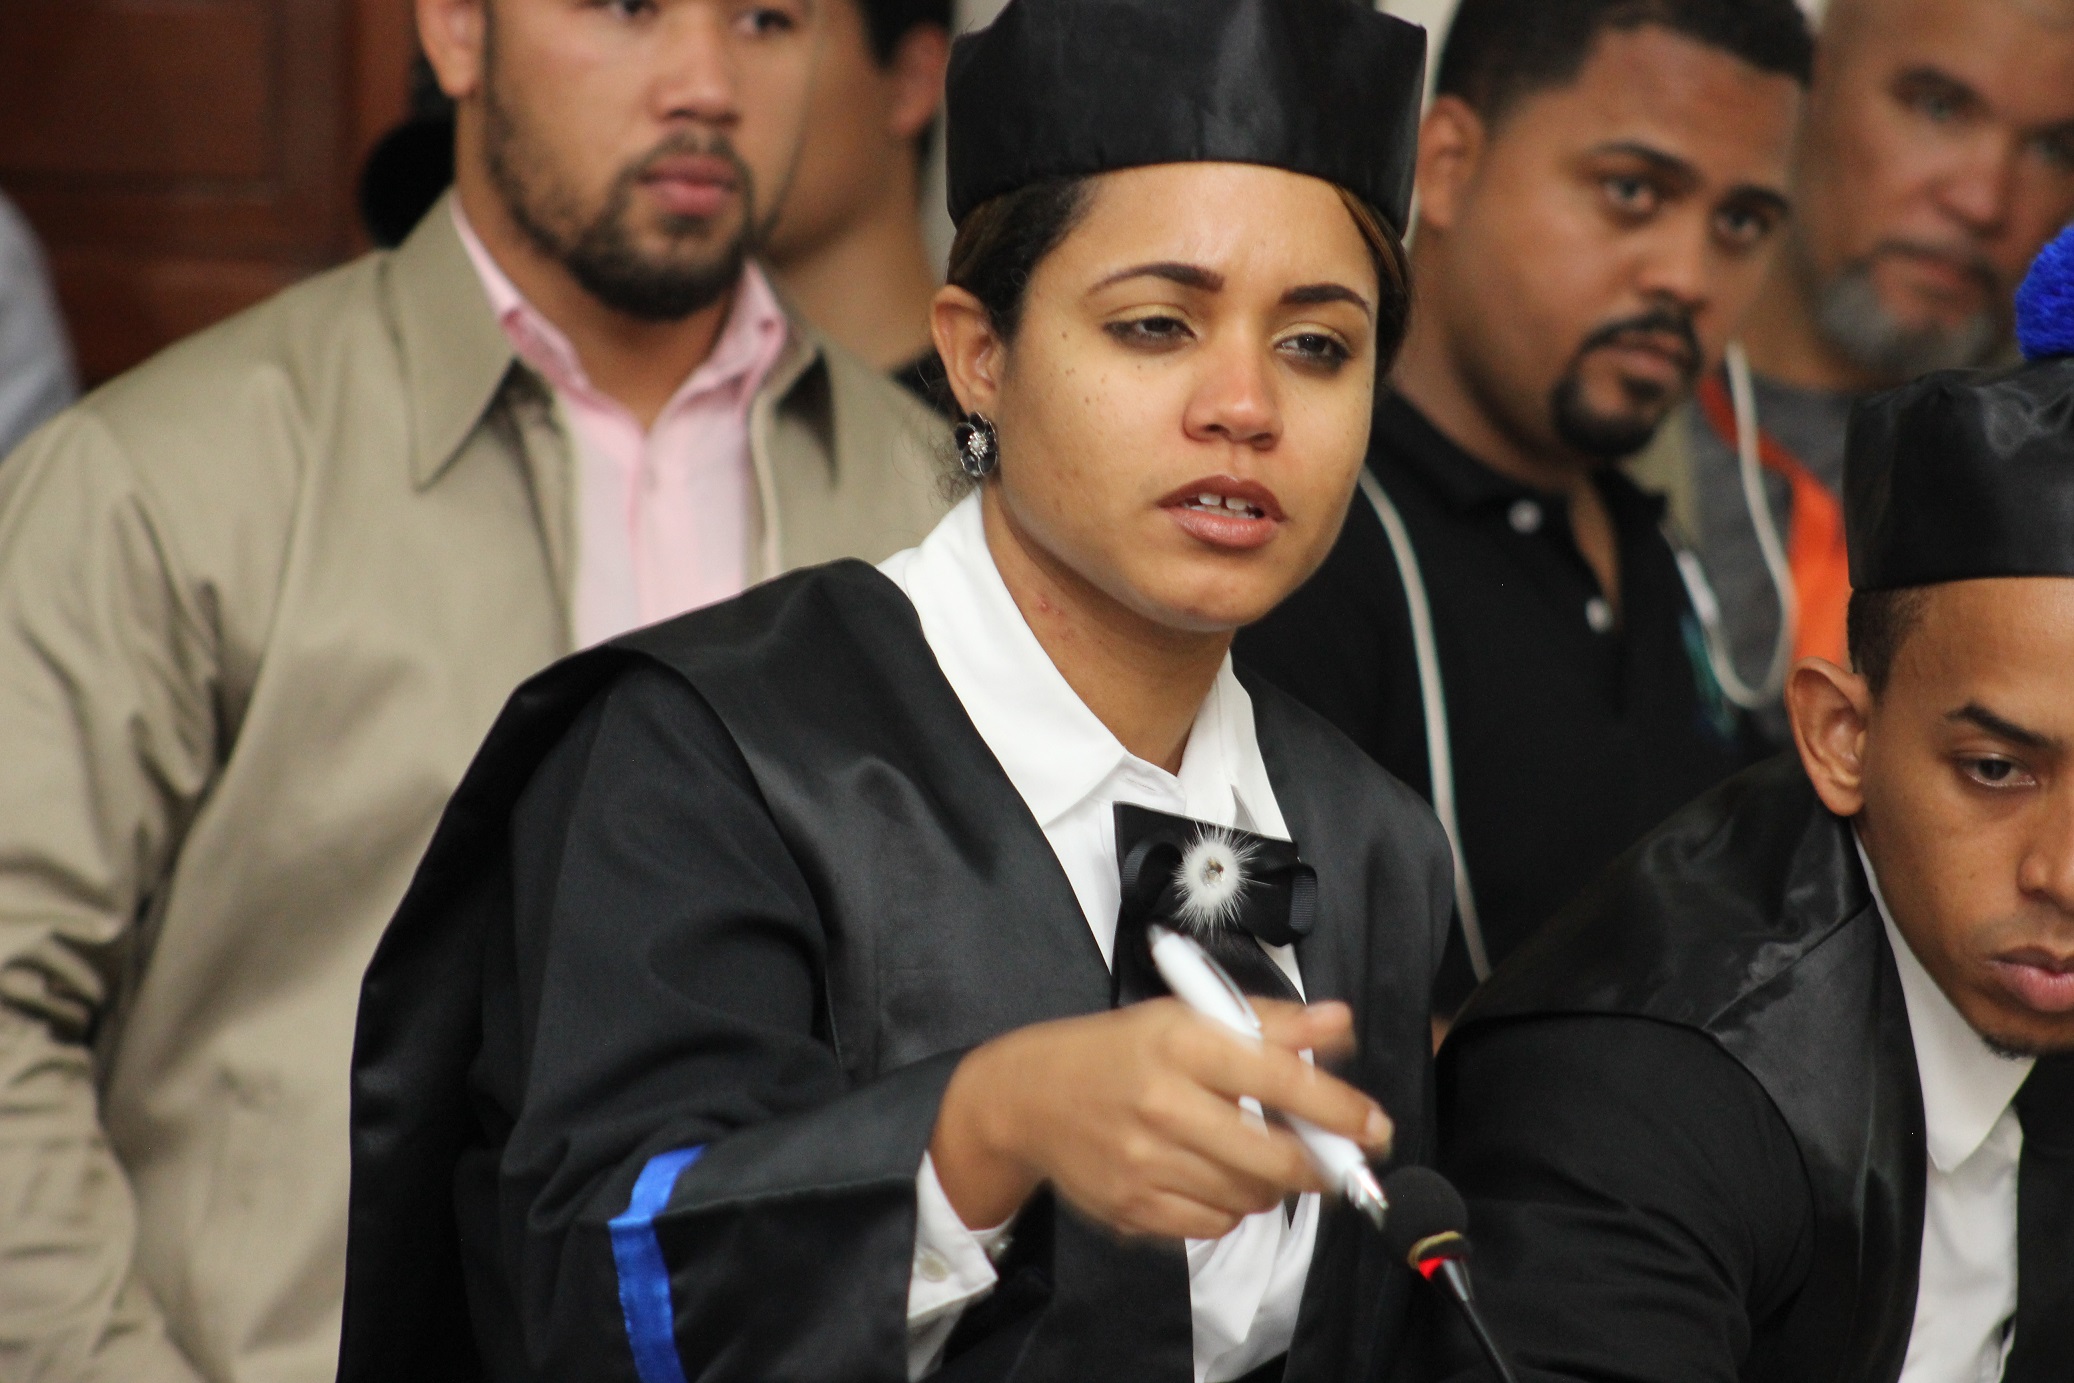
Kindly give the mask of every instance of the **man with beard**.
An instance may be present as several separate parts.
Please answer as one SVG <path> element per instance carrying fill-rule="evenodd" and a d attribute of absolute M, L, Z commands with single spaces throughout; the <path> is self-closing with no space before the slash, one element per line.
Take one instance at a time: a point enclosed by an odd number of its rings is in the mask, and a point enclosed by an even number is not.
<path fill-rule="evenodd" d="M 1786 692 L 1798 753 L 1748 771 L 1668 822 L 1496 975 L 1463 1014 L 1440 1056 L 1441 1163 L 1469 1199 L 1480 1308 L 1527 1378 L 1873 1383 L 2063 1383 L 2074 1374 L 2074 829 L 2074 436 L 2074 231 L 2026 286 L 2023 337 L 2035 363 L 1995 372 L 1939 372 L 1859 404 L 1850 421 L 1845 468 L 1851 669 L 1815 658 L 1797 664 Z M 1467 1341 L 1455 1341 L 1433 1376 L 1483 1377 Z"/>
<path fill-rule="evenodd" d="M 919 539 L 934 521 L 936 420 L 892 383 L 789 318 L 747 256 L 786 196 L 822 36 L 815 0 L 579 4 L 566 0 L 419 0 L 420 38 L 458 112 L 457 187 L 400 248 L 322 276 L 162 356 L 78 405 L 0 466 L 0 1220 L 0 1377 L 157 1383 L 329 1380 L 335 1373 L 345 1247 L 349 1055 L 360 977 L 451 791 L 512 687 L 559 655 L 807 562 L 886 555 Z"/>
<path fill-rule="evenodd" d="M 1328 717 L 1379 762 L 1429 797 L 1456 847 L 1459 934 L 1435 999 L 1441 1014 L 1607 862 L 1667 813 L 1747 761 L 1744 726 L 1713 683 L 1656 505 L 1612 464 L 1643 446 L 1723 342 L 1763 276 L 1769 243 L 1786 215 L 1786 169 L 1812 42 L 1793 0 L 1464 0 L 1448 39 L 1420 146 L 1412 331 L 1378 408 L 1364 484 L 1333 555 L 1309 585 L 1238 642 L 1238 655 Z"/>
<path fill-rule="evenodd" d="M 1780 688 L 1794 657 L 1842 658 L 1848 584 L 1838 500 L 1846 419 L 1856 398 L 1939 368 L 1980 364 L 2008 349 L 2009 305 L 2015 283 L 2041 245 L 2074 215 L 2074 0 L 1833 0 L 1826 15 L 1794 178 L 1796 216 L 1740 336 L 1748 357 L 1713 373 L 1631 473 L 1670 496 L 1678 529 L 1692 543 L 1721 612 L 1709 642 L 1725 687 L 1752 710 L 1770 743 L 1789 739 Z"/>

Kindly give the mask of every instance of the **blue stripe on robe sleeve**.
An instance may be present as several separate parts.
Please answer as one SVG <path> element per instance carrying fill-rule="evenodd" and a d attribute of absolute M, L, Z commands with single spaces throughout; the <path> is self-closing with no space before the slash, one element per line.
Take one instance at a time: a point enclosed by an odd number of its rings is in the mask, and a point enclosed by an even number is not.
<path fill-rule="evenodd" d="M 699 1158 L 705 1148 L 701 1146 L 664 1152 L 651 1159 L 639 1174 L 626 1211 L 608 1222 L 624 1320 L 640 1383 L 687 1383 L 676 1346 L 669 1276 L 654 1229 L 654 1217 L 666 1206 L 679 1175 Z"/>

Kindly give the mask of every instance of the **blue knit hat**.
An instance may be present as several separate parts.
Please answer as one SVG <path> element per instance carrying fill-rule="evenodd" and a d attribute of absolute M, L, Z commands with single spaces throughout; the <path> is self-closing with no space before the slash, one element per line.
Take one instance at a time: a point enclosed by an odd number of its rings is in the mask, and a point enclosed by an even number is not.
<path fill-rule="evenodd" d="M 2019 344 L 2026 359 L 2035 361 L 2074 354 L 2074 225 L 2069 226 L 2041 252 L 2018 291 L 2016 299 L 2016 319 Z"/>

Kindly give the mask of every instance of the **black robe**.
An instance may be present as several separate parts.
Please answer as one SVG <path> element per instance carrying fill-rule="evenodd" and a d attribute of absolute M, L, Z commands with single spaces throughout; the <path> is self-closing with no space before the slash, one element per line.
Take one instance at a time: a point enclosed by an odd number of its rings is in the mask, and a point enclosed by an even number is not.
<path fill-rule="evenodd" d="M 1914 1317 L 1926 1178 L 1923 1105 L 1900 976 L 1846 822 L 1825 810 L 1791 755 L 1743 773 L 1664 824 L 1506 964 L 1468 1006 L 1439 1058 L 1441 1166 L 1466 1193 L 1477 1250 L 1476 1289 L 1493 1328 L 1531 1379 L 1892 1383 L 1900 1373 Z M 1480 1372 L 1458 1335 L 1428 1372 Z"/>
<path fill-rule="evenodd" d="M 458 791 L 365 979 L 354 1058 L 351 1210 L 341 1380 L 903 1380 L 917 1172 L 947 1079 L 964 1050 L 1015 1027 L 1108 1007 L 1109 973 L 1056 856 L 941 674 L 906 596 L 874 569 L 852 561 L 798 574 L 560 664 L 519 689 Z M 1447 847 L 1426 807 L 1305 709 L 1253 684 L 1258 738 L 1284 817 L 1318 876 L 1316 930 L 1297 949 L 1309 996 L 1352 1003 L 1360 1049 L 1344 1073 L 1395 1117 L 1400 1160 L 1428 1155 L 1431 1094 L 1426 995 L 1450 911 Z M 1192 1348 L 1186 1265 L 1178 1243 L 1122 1242 L 1042 1196 L 1024 1210 L 996 1293 L 967 1313 L 952 1341 L 944 1378 L 1188 1380 Z M 1290 1379 L 1365 1378 L 1398 1348 L 1408 1281 L 1343 1207 L 1326 1208 L 1291 1354 Z"/>

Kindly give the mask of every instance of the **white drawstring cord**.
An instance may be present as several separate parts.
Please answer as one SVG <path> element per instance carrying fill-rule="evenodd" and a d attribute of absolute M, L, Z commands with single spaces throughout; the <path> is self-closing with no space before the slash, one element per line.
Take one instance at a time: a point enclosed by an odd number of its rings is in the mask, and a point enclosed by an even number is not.
<path fill-rule="evenodd" d="M 1742 709 L 1756 711 L 1773 703 L 1780 695 L 1791 666 L 1798 621 L 1797 593 L 1785 549 L 1764 490 L 1755 394 L 1746 352 L 1740 342 L 1730 342 L 1724 352 L 1734 416 L 1736 453 L 1742 493 L 1764 564 L 1776 591 L 1780 627 L 1765 674 L 1755 688 L 1741 680 L 1725 635 L 1719 602 L 1695 553 L 1675 539 L 1672 544 L 1679 570 L 1702 628 L 1709 662 L 1725 697 Z"/>
<path fill-rule="evenodd" d="M 1358 484 L 1384 530 L 1406 594 L 1425 726 L 1433 808 L 1451 848 L 1457 913 L 1473 975 L 1478 983 L 1488 979 L 1492 970 L 1469 878 L 1457 818 L 1449 725 L 1430 602 L 1410 536 L 1397 509 L 1373 474 L 1363 467 Z"/>

